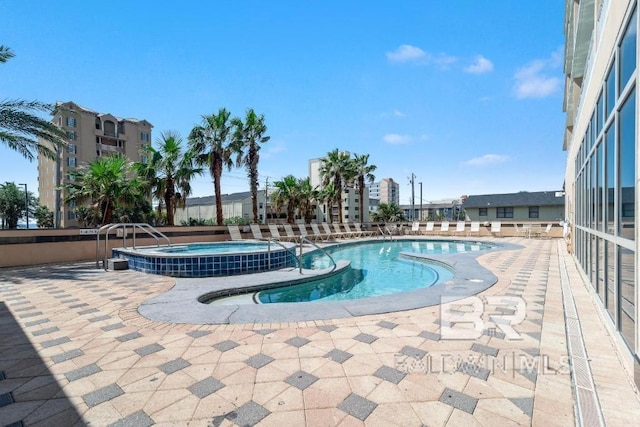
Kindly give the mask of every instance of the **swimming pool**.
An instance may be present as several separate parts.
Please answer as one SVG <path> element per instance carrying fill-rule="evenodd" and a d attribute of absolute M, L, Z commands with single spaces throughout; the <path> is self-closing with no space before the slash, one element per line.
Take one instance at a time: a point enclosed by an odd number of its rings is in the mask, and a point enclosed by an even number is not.
<path fill-rule="evenodd" d="M 129 268 L 143 272 L 178 277 L 210 277 L 261 272 L 296 266 L 297 261 L 294 251 L 295 243 L 278 243 L 246 240 L 237 242 L 192 243 L 188 244 L 157 247 L 153 246 L 133 248 L 113 248 L 113 257 L 124 259 L 128 259 Z"/>
<path fill-rule="evenodd" d="M 368 242 L 330 247 L 325 249 L 337 261 L 341 260 L 350 261 L 350 267 L 340 273 L 309 282 L 263 290 L 252 294 L 252 302 L 262 304 L 289 302 L 342 301 L 389 295 L 425 288 L 451 280 L 454 275 L 453 270 L 445 265 L 428 260 L 423 256 L 433 254 L 454 254 L 487 250 L 494 247 L 490 245 L 476 242 L 407 240 Z M 303 268 L 321 269 L 330 267 L 331 261 L 319 250 L 303 256 Z M 234 303 L 243 301 L 234 297 Z M 250 299 L 244 298 L 245 303 L 251 303 Z"/>

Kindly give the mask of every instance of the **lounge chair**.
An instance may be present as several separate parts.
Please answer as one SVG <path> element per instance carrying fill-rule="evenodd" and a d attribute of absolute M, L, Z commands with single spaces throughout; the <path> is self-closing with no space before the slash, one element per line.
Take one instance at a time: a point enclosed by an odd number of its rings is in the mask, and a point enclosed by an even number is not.
<path fill-rule="evenodd" d="M 414 221 L 412 224 L 411 231 L 410 229 L 410 234 L 415 235 L 420 234 L 419 227 L 420 227 L 420 223 L 418 221 Z"/>
<path fill-rule="evenodd" d="M 447 221 L 443 221 L 441 224 L 438 234 L 439 235 L 447 234 L 448 236 L 449 230 L 449 222 Z"/>
<path fill-rule="evenodd" d="M 287 235 L 287 238 L 291 240 L 292 241 L 296 242 L 300 240 L 300 236 L 295 234 L 295 233 L 291 225 L 289 224 L 284 224 L 284 228 Z"/>
<path fill-rule="evenodd" d="M 358 231 L 354 230 L 351 229 L 348 223 L 345 223 L 343 224 L 347 233 L 351 235 L 351 237 L 362 237 L 363 235 L 362 231 Z"/>
<path fill-rule="evenodd" d="M 313 232 L 316 239 L 323 241 L 327 241 L 331 236 L 330 234 L 322 233 L 316 223 L 311 223 L 311 228 Z"/>
<path fill-rule="evenodd" d="M 232 241 L 239 241 L 243 240 L 240 230 L 238 225 L 227 225 L 228 231 Z"/>
<path fill-rule="evenodd" d="M 355 223 L 354 226 L 355 227 L 357 231 L 362 233 L 363 237 L 372 237 L 377 234 L 379 234 L 375 231 L 371 230 L 363 230 L 360 223 Z"/>
<path fill-rule="evenodd" d="M 305 225 L 306 224 L 298 224 L 298 228 L 300 232 L 300 238 L 301 240 L 304 238 L 308 239 L 312 239 L 312 236 L 309 236 L 307 229 Z"/>
<path fill-rule="evenodd" d="M 433 221 L 428 221 L 425 226 L 425 228 L 423 234 L 428 235 L 436 234 L 435 233 L 435 228 L 434 230 L 435 225 Z"/>
<path fill-rule="evenodd" d="M 480 234 L 480 222 L 476 221 L 472 221 L 470 225 L 470 229 L 467 235 L 468 236 L 469 236 L 475 233 L 479 238 Z"/>
<path fill-rule="evenodd" d="M 458 221 L 456 225 L 456 228 L 454 232 L 454 235 L 458 235 L 459 233 L 462 235 L 465 233 L 466 223 L 465 221 Z"/>
<path fill-rule="evenodd" d="M 264 240 L 264 238 L 261 232 L 260 226 L 257 224 L 250 224 L 250 228 L 253 235 L 253 238 L 259 240 Z"/>
<path fill-rule="evenodd" d="M 490 230 L 491 234 L 497 237 L 501 237 L 501 222 L 499 221 L 494 221 L 492 222 L 491 223 L 491 228 Z"/>
<path fill-rule="evenodd" d="M 339 237 L 332 231 L 327 223 L 322 223 L 323 230 L 324 230 L 326 235 L 331 236 L 328 238 L 334 239 L 337 237 Z M 339 234 L 342 235 L 342 233 Z"/>
<path fill-rule="evenodd" d="M 270 224 L 268 225 L 271 236 L 271 238 L 278 240 L 287 241 L 296 241 L 297 239 L 298 238 L 294 235 L 293 237 L 286 236 L 282 236 L 279 232 L 278 227 L 276 224 Z"/>
<path fill-rule="evenodd" d="M 339 224 L 335 223 L 333 223 L 334 233 L 335 237 L 338 238 L 345 238 L 350 237 L 347 233 L 342 231 L 340 228 Z"/>
<path fill-rule="evenodd" d="M 520 226 L 519 227 L 517 223 L 513 225 L 515 230 L 514 235 L 514 237 L 525 237 L 527 233 L 527 231 L 524 226 L 525 225 Z"/>

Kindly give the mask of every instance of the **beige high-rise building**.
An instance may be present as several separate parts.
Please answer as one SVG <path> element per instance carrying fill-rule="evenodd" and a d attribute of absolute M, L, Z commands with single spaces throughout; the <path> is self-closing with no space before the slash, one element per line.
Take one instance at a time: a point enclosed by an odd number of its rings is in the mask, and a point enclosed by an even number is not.
<path fill-rule="evenodd" d="M 58 161 L 39 156 L 38 161 L 39 201 L 53 212 L 56 226 L 67 227 L 79 226 L 75 216 L 75 206 L 65 204 L 63 190 L 57 189 L 72 179 L 71 172 L 101 156 L 121 154 L 133 161 L 147 161 L 141 154 L 142 146 L 151 143 L 151 130 L 153 126 L 148 121 L 129 118 L 125 119 L 106 113 L 99 113 L 86 108 L 72 102 L 58 102 L 54 111 L 52 120 L 66 132 L 68 137 L 68 146 L 60 150 Z"/>
<path fill-rule="evenodd" d="M 399 184 L 391 178 L 385 178 L 380 181 L 372 184 L 369 187 L 369 198 L 374 199 L 378 199 L 382 203 L 389 204 L 394 203 L 399 205 L 400 201 L 399 194 Z"/>

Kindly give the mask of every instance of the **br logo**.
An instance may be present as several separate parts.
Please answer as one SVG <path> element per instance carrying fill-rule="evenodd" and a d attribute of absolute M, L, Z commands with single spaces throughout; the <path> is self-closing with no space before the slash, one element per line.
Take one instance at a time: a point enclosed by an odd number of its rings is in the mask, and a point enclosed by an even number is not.
<path fill-rule="evenodd" d="M 442 339 L 459 340 L 471 340 L 476 339 L 483 335 L 494 335 L 500 332 L 504 335 L 506 339 L 515 340 L 523 339 L 513 327 L 525 320 L 526 308 L 525 302 L 521 297 L 503 296 L 487 296 L 483 298 L 473 296 L 462 299 L 454 296 L 441 296 L 440 324 L 441 328 L 440 334 Z"/>

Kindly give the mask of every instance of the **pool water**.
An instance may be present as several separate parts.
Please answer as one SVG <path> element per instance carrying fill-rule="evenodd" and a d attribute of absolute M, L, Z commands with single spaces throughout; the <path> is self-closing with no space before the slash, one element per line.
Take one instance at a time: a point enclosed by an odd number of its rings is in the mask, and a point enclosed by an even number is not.
<path fill-rule="evenodd" d="M 215 254 L 226 253 L 267 251 L 269 246 L 268 243 L 258 242 L 240 242 L 236 243 L 232 242 L 217 242 L 215 243 L 210 243 L 190 244 L 182 246 L 173 246 L 160 249 L 159 252 L 186 255 Z M 280 249 L 280 246 L 272 244 L 271 249 Z"/>
<path fill-rule="evenodd" d="M 451 270 L 429 261 L 404 258 L 400 253 L 439 254 L 448 254 L 491 249 L 490 245 L 474 242 L 418 241 L 405 241 L 370 242 L 352 245 L 332 247 L 326 249 L 335 260 L 351 260 L 351 268 L 337 275 L 302 284 L 277 288 L 258 292 L 255 297 L 261 303 L 316 301 L 339 301 L 394 294 L 432 286 L 451 279 L 454 275 Z M 328 268 L 333 264 L 320 250 L 303 256 L 303 267 L 308 268 Z"/>

